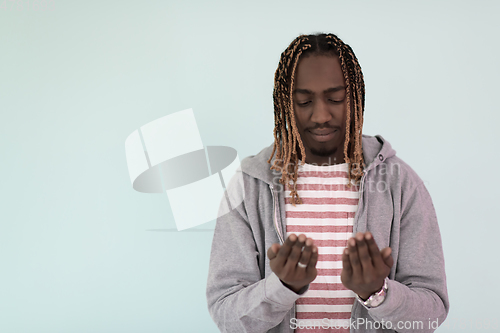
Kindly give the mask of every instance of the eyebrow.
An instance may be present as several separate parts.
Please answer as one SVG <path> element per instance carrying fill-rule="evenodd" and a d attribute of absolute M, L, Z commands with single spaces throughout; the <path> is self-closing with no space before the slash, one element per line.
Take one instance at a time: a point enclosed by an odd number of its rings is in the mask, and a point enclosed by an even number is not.
<path fill-rule="evenodd" d="M 325 94 L 327 93 L 339 91 L 345 89 L 345 86 L 338 86 L 336 87 L 332 87 L 327 89 L 322 92 Z M 300 93 L 305 94 L 314 95 L 314 92 L 310 91 L 312 90 L 304 89 L 294 89 L 293 93 Z"/>

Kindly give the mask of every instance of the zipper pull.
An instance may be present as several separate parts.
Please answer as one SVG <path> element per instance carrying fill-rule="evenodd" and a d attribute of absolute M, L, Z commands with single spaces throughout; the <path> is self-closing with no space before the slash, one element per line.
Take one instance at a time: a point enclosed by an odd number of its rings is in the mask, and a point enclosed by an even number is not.
<path fill-rule="evenodd" d="M 275 193 L 273 189 L 275 189 L 274 188 L 273 184 L 269 184 L 270 189 L 271 189 L 273 204 L 273 225 L 277 235 L 281 245 L 282 244 L 284 243 L 284 240 L 279 230 L 278 224 L 279 222 L 276 215 L 277 211 L 277 210 L 279 207 L 277 204 L 276 200 L 277 198 Z"/>

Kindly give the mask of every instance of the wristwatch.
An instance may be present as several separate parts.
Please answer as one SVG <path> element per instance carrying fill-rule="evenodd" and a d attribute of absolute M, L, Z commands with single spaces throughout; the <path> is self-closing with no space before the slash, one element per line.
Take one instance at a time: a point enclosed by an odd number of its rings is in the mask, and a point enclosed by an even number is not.
<path fill-rule="evenodd" d="M 356 294 L 358 301 L 363 304 L 366 308 L 373 308 L 379 306 L 385 299 L 387 293 L 388 287 L 388 280 L 387 276 L 384 280 L 384 284 L 382 288 L 377 292 L 371 295 L 367 300 L 363 300 Z"/>

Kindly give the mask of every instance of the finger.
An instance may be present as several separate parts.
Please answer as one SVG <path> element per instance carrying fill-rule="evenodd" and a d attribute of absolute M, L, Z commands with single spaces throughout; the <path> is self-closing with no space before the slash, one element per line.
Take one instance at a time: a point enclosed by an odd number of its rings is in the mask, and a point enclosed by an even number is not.
<path fill-rule="evenodd" d="M 270 260 L 274 260 L 272 259 L 276 258 L 278 252 L 281 246 L 281 245 L 277 243 L 273 243 L 271 247 L 270 246 L 267 252 L 267 255 L 269 259 Z"/>
<path fill-rule="evenodd" d="M 316 265 L 318 260 L 318 249 L 314 244 L 312 248 L 312 253 L 307 267 L 306 269 L 308 273 L 311 272 L 312 272 L 316 269 Z"/>
<path fill-rule="evenodd" d="M 279 250 L 277 254 L 276 263 L 279 266 L 284 266 L 292 249 L 292 248 L 297 240 L 297 236 L 294 234 L 290 234 L 287 238 L 284 243 Z"/>
<path fill-rule="evenodd" d="M 365 239 L 370 253 L 371 258 L 376 269 L 382 269 L 385 265 L 382 256 L 378 247 L 374 239 L 372 234 L 368 231 L 365 235 Z"/>
<path fill-rule="evenodd" d="M 390 247 L 386 247 L 381 251 L 381 255 L 385 264 L 390 268 L 392 268 L 394 261 L 391 254 L 392 254 L 392 250 Z"/>
<path fill-rule="evenodd" d="M 302 264 L 307 266 L 308 263 L 312 254 L 312 251 L 313 241 L 311 238 L 307 238 L 305 242 L 305 245 L 299 260 L 298 262 Z"/>
<path fill-rule="evenodd" d="M 304 234 L 300 234 L 298 238 L 294 245 L 289 255 L 285 264 L 285 267 L 289 267 L 287 268 L 291 270 L 290 271 L 294 270 L 299 260 L 301 255 L 302 249 L 303 248 L 305 243 L 306 237 Z"/>
<path fill-rule="evenodd" d="M 361 276 L 362 272 L 361 264 L 360 263 L 355 239 L 351 237 L 348 241 L 349 260 L 353 271 L 353 276 L 357 277 Z"/>
<path fill-rule="evenodd" d="M 342 256 L 342 262 L 343 266 L 342 268 L 345 272 L 347 275 L 351 276 L 353 272 L 352 267 L 350 263 L 349 255 L 349 251 L 346 247 L 346 249 L 344 249 Z"/>
<path fill-rule="evenodd" d="M 372 276 L 374 271 L 373 262 L 366 243 L 364 238 L 364 234 L 360 232 L 361 233 L 357 233 L 355 238 L 356 240 L 356 245 L 358 252 L 359 259 L 361 263 L 363 274 L 366 276 Z"/>

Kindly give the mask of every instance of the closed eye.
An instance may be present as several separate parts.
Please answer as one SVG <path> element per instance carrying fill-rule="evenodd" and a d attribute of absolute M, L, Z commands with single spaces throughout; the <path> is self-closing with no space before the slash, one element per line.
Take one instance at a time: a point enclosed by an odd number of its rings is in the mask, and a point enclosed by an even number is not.
<path fill-rule="evenodd" d="M 309 100 L 308 102 L 300 103 L 297 104 L 301 107 L 303 107 L 309 104 L 310 102 Z"/>
<path fill-rule="evenodd" d="M 330 99 L 328 99 L 328 100 L 328 101 L 334 104 L 339 104 L 343 102 L 345 100 L 343 99 L 339 101 Z M 303 107 L 304 107 L 310 104 L 312 102 L 310 101 L 306 101 L 308 102 L 298 103 L 297 104 L 298 106 Z"/>

